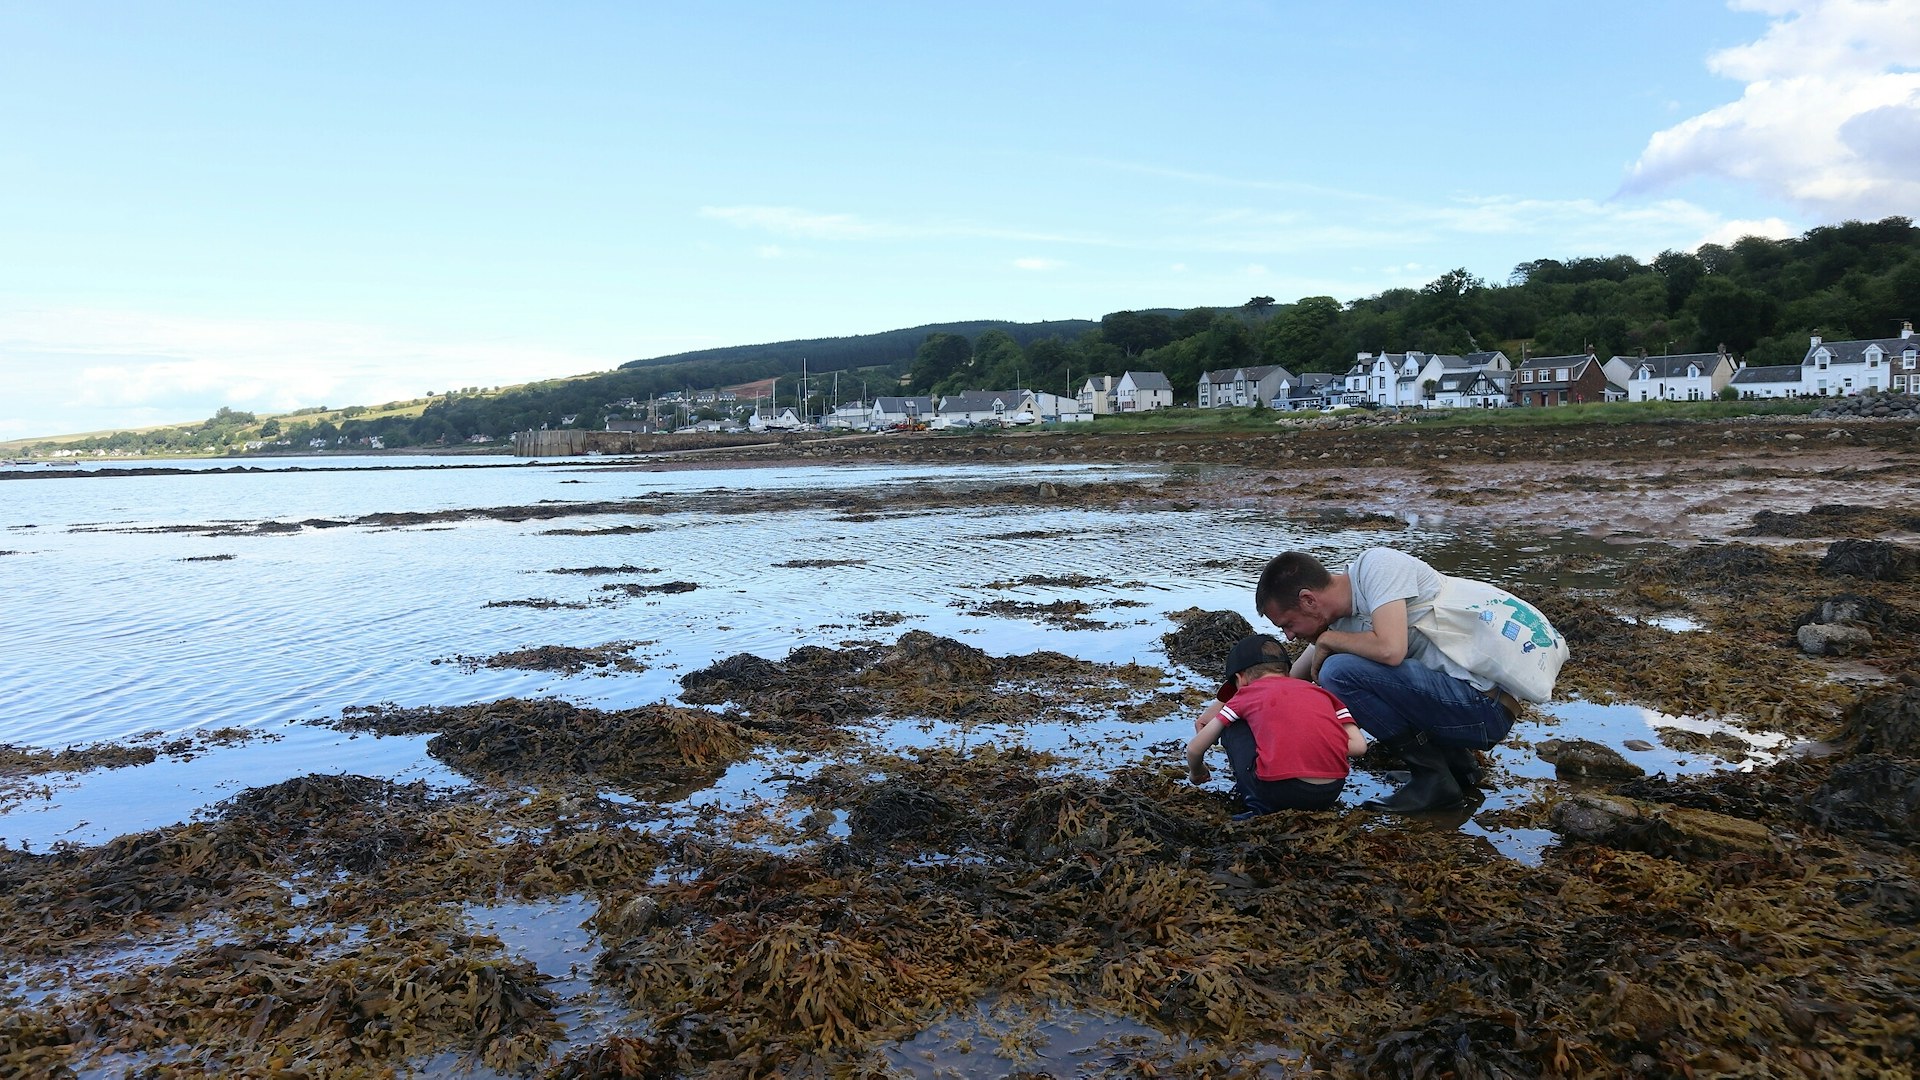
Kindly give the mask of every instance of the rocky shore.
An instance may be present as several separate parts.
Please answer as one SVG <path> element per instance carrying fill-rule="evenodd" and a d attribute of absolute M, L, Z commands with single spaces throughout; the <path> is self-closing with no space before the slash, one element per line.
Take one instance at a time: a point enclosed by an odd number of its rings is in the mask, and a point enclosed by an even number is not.
<path fill-rule="evenodd" d="M 1181 467 L 1150 489 L 1102 478 L 920 490 L 933 505 L 1226 506 L 1391 535 L 1415 516 L 1456 522 L 1502 537 L 1517 579 L 1585 582 L 1531 593 L 1574 647 L 1559 697 L 1721 717 L 1788 740 L 1762 761 L 1672 728 L 1749 766 L 1686 779 L 1634 774 L 1617 748 L 1546 739 L 1530 749 L 1561 781 L 1505 809 L 1398 820 L 1351 809 L 1233 821 L 1222 797 L 1182 783 L 1171 757 L 1086 776 L 1052 753 L 984 740 L 968 751 L 875 745 L 865 734 L 882 722 L 1018 726 L 1075 711 L 1120 722 L 1189 712 L 1198 700 L 1151 666 L 1089 663 L 1054 651 L 1005 656 L 923 632 L 770 658 L 743 653 L 679 677 L 680 700 L 621 710 L 519 698 L 442 709 L 367 705 L 336 720 L 346 730 L 429 737 L 429 754 L 471 782 L 459 791 L 326 774 L 241 792 L 201 820 L 84 848 L 0 852 L 0 959 L 51 992 L 0 996 L 0 1075 L 372 1076 L 458 1061 L 496 1075 L 589 1077 L 902 1075 L 901 1046 L 957 1015 L 985 1015 L 999 1073 L 1021 1075 L 1020 1041 L 1055 1018 L 1121 1017 L 1143 1034 L 1102 1046 L 1082 1074 L 1500 1077 L 1904 1076 L 1920 1048 L 1920 567 L 1919 426 L 1900 420 L 1825 419 L 1480 430 L 1379 422 L 1278 427 L 1261 435 L 902 437 L 805 443 L 588 466 L 649 470 L 721 463 L 915 461 L 1151 462 Z M 572 1028 L 548 978 L 465 921 L 467 907 L 506 901 L 576 904 L 597 942 L 591 983 L 645 1021 L 605 1033 Z M 661 828 L 689 793 L 754 757 L 821 765 L 806 777 L 770 775 L 764 801 L 700 810 L 699 828 Z M 1164 638 L 1168 663 L 1206 674 L 1245 622 L 1230 612 L 1187 611 Z M 549 648 L 458 663 L 619 667 L 620 657 Z M 1536 861 L 1503 856 L 1467 825 L 1472 820 L 1552 838 Z M 76 766 L 77 759 L 15 751 L 0 758 L 10 778 Z M 512 520 L 573 516 L 566 503 L 444 512 Z M 1593 541 L 1572 568 L 1533 541 L 1571 533 Z M 789 504 L 868 514 L 880 503 L 798 492 Z M 922 1063 L 961 1074 L 983 1061 L 953 1042 Z M 182 940 L 164 963 L 111 965 L 112 956 Z M 381 515 L 275 528 L 381 527 Z M 577 513 L 642 512 L 637 504 L 599 503 Z"/>

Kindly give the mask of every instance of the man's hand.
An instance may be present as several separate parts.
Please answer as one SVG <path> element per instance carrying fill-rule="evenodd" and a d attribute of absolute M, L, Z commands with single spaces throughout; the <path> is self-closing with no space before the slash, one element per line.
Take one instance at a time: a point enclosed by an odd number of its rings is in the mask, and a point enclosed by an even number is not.
<path fill-rule="evenodd" d="M 1190 782 L 1196 785 L 1206 784 L 1211 778 L 1211 770 L 1204 762 L 1190 763 L 1188 778 Z"/>

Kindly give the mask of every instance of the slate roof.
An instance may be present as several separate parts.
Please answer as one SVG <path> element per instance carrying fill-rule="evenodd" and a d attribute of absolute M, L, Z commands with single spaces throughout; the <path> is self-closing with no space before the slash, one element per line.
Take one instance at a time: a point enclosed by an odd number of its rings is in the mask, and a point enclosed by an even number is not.
<path fill-rule="evenodd" d="M 984 412 L 993 411 L 997 404 L 1003 411 L 1019 408 L 1024 395 L 1022 391 L 966 391 L 961 393 L 942 397 L 940 409 L 944 412 Z"/>
<path fill-rule="evenodd" d="M 1710 374 L 1723 359 L 1724 355 L 1718 352 L 1639 357 L 1621 356 L 1616 358 L 1628 364 L 1635 376 L 1643 364 L 1651 369 L 1650 379 L 1670 379 L 1685 378 L 1689 365 L 1697 365 L 1703 375 Z"/>
<path fill-rule="evenodd" d="M 925 415 L 931 415 L 934 411 L 932 399 L 928 396 L 898 397 L 883 396 L 874 399 L 873 409 L 889 413 L 906 413 L 910 411 Z"/>
<path fill-rule="evenodd" d="M 1729 385 L 1755 385 L 1781 383 L 1800 384 L 1802 369 L 1801 365 L 1786 365 L 1784 366 L 1748 367 L 1735 372 Z"/>
<path fill-rule="evenodd" d="M 1171 392 L 1172 388 L 1171 383 L 1163 373 L 1155 371 L 1130 371 L 1124 374 L 1131 377 L 1136 389 L 1152 391 L 1164 390 Z"/>
<path fill-rule="evenodd" d="M 1883 354 L 1887 356 L 1899 356 L 1909 350 L 1920 349 L 1920 337 L 1897 337 L 1826 342 L 1810 346 L 1802 364 L 1814 363 L 1814 353 L 1820 349 L 1826 349 L 1836 363 L 1865 363 L 1865 350 L 1874 345 L 1879 345 Z"/>

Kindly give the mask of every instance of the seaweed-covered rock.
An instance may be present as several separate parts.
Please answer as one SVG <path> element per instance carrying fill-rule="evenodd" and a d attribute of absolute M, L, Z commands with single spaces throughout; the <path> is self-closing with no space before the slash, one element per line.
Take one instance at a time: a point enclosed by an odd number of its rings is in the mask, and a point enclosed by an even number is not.
<path fill-rule="evenodd" d="M 1565 838 L 1664 855 L 1685 854 L 1691 856 L 1716 855 L 1732 852 L 1760 853 L 1773 847 L 1773 834 L 1763 825 L 1711 811 L 1661 805 L 1618 796 L 1577 793 L 1556 804 L 1548 815 L 1551 827 Z"/>
<path fill-rule="evenodd" d="M 1909 629 L 1915 621 L 1884 601 L 1851 593 L 1840 593 L 1822 600 L 1795 622 L 1795 629 L 1808 624 L 1847 624 L 1863 626 L 1873 629 L 1903 631 Z"/>
<path fill-rule="evenodd" d="M 741 653 L 718 661 L 706 668 L 687 673 L 680 680 L 686 701 L 708 704 L 721 702 L 737 696 L 738 691 L 763 688 L 777 683 L 782 677 L 782 669 L 772 661 L 752 654 Z"/>
<path fill-rule="evenodd" d="M 1910 843 L 1920 840 L 1920 762 L 1888 757 L 1881 754 L 1866 754 L 1836 766 L 1826 782 L 1820 785 L 1807 799 L 1804 815 L 1816 824 L 1841 830 L 1865 832 Z"/>
<path fill-rule="evenodd" d="M 995 663 L 984 651 L 954 640 L 915 629 L 904 634 L 892 649 L 886 651 L 873 665 L 875 671 L 897 679 L 906 679 L 930 686 L 942 686 L 958 682 L 975 683 L 991 681 L 995 672 Z"/>
<path fill-rule="evenodd" d="M 1873 580 L 1902 581 L 1912 576 L 1916 564 L 1920 559 L 1912 550 L 1889 542 L 1848 539 L 1833 543 L 1820 563 L 1819 572 L 1826 576 L 1851 576 Z"/>
<path fill-rule="evenodd" d="M 1852 712 L 1847 719 L 1844 737 L 1853 740 L 1856 752 L 1863 754 L 1877 753 L 1903 757 L 1920 757 L 1920 689 L 1906 688 L 1900 693 L 1879 695 L 1864 699 Z"/>
<path fill-rule="evenodd" d="M 1630 583 L 1657 582 L 1671 584 L 1686 584 L 1694 587 L 1731 584 L 1749 578 L 1777 573 L 1787 566 L 1786 558 L 1766 548 L 1744 544 L 1703 544 L 1679 551 L 1667 558 L 1646 560 L 1631 567 L 1623 577 Z"/>
<path fill-rule="evenodd" d="M 867 798 L 848 813 L 848 823 L 856 840 L 871 843 L 882 843 L 902 838 L 926 837 L 935 834 L 954 820 L 958 813 L 953 803 L 939 792 L 922 786 L 896 781 L 880 786 Z"/>
<path fill-rule="evenodd" d="M 1227 656 L 1238 641 L 1256 631 L 1244 616 L 1232 611 L 1205 611 L 1195 608 L 1173 613 L 1172 617 L 1180 624 L 1178 629 L 1161 636 L 1170 660 L 1210 676 L 1217 676 L 1224 666 Z"/>
<path fill-rule="evenodd" d="M 1645 775 L 1643 768 L 1627 760 L 1618 752 L 1607 746 L 1586 739 L 1547 739 L 1536 744 L 1535 749 L 1538 757 L 1554 765 L 1558 776 L 1562 778 L 1585 777 L 1620 779 L 1636 779 Z"/>

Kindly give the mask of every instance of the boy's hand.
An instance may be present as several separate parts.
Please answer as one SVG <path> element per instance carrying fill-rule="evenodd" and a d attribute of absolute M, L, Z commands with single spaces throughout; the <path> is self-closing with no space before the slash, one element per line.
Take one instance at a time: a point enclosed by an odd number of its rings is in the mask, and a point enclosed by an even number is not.
<path fill-rule="evenodd" d="M 1198 785 L 1207 783 L 1211 778 L 1211 769 L 1203 762 L 1190 764 L 1188 778 L 1191 783 Z"/>

